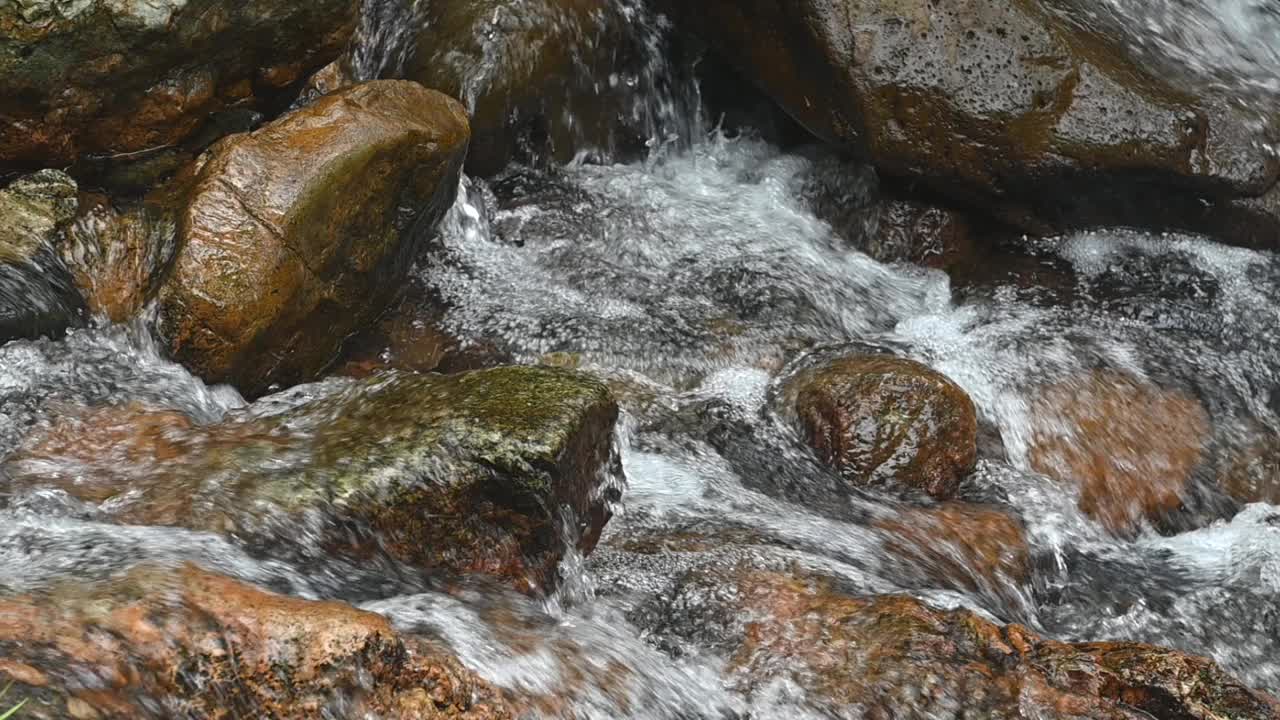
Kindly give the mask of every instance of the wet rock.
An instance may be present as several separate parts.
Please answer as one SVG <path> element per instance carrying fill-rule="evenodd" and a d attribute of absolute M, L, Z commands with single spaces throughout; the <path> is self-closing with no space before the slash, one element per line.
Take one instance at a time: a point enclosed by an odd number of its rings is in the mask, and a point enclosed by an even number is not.
<path fill-rule="evenodd" d="M 621 473 L 611 439 L 618 409 L 604 384 L 572 372 L 547 368 L 507 367 L 448 376 L 384 373 L 363 381 L 333 380 L 267 398 L 219 423 L 199 427 L 181 413 L 134 407 L 101 408 L 68 415 L 47 430 L 31 436 L 1 469 L 22 492 L 52 487 L 96 507 L 105 519 L 133 524 L 177 526 L 228 533 L 260 552 L 362 558 L 385 555 L 423 569 L 498 575 L 527 590 L 553 584 L 557 563 L 572 543 L 584 554 L 592 551 L 619 495 Z"/>
<path fill-rule="evenodd" d="M 914 508 L 877 521 L 875 525 L 886 533 L 886 544 L 890 553 L 933 582 L 954 589 L 972 592 L 983 592 L 1006 599 L 1016 594 L 1015 587 L 1029 581 L 1031 570 L 1031 553 L 1021 523 L 998 508 L 960 503 L 947 503 L 931 508 Z"/>
<path fill-rule="evenodd" d="M 424 241 L 453 201 L 469 133 L 463 108 L 444 95 L 407 81 L 378 81 L 340 91 L 253 132 L 224 139 L 201 160 L 178 216 L 179 249 L 172 273 L 160 291 L 161 331 L 173 356 L 209 382 L 231 382 L 248 395 L 259 395 L 273 385 L 307 381 L 335 361 L 345 337 L 369 324 L 390 302 Z"/>
<path fill-rule="evenodd" d="M 970 262 L 975 250 L 974 228 L 970 218 L 959 210 L 910 199 L 888 198 L 879 209 L 877 231 L 869 248 L 869 254 L 876 259 L 887 262 L 905 262 L 942 269 L 948 269 Z"/>
<path fill-rule="evenodd" d="M 119 211 L 106 202 L 89 208 L 69 227 L 59 248 L 59 254 L 71 273 L 91 313 L 117 323 L 123 323 L 136 315 L 158 293 L 164 274 L 176 252 L 176 229 L 172 215 L 145 206 Z"/>
<path fill-rule="evenodd" d="M 160 153 L 204 130 L 219 111 L 232 106 L 269 108 L 287 94 L 289 85 L 339 55 L 354 29 L 359 3 L 354 0 L 322 0 L 304 5 L 266 0 L 260 2 L 160 0 L 144 3 L 87 0 L 72 3 L 49 0 L 30 0 L 0 5 L 0 96 L 7 100 L 0 114 L 0 170 L 47 165 L 69 165 L 82 158 Z"/>
<path fill-rule="evenodd" d="M 914 0 L 895 2 L 865 0 L 805 1 L 793 6 L 773 0 L 702 3 L 663 2 L 661 6 L 746 73 L 810 131 L 862 155 L 890 177 L 922 180 L 929 188 L 964 203 L 976 203 L 1030 232 L 1046 232 L 1094 220 L 1112 197 L 1159 201 L 1160 189 L 1179 189 L 1211 199 L 1258 196 L 1274 185 L 1280 165 L 1265 149 L 1268 140 L 1256 119 L 1213 99 L 1197 97 L 1132 63 L 1122 45 L 1071 21 L 1088 8 L 1049 8 L 1040 0 L 989 0 L 958 6 Z M 1148 205 L 1146 223 L 1165 222 Z"/>
<path fill-rule="evenodd" d="M 0 191 L 0 343 L 19 337 L 32 338 L 48 335 L 58 335 L 78 320 L 83 309 L 83 302 L 56 250 L 62 233 L 76 216 L 78 190 L 74 181 L 64 173 L 54 170 L 45 170 L 16 180 Z"/>
<path fill-rule="evenodd" d="M 401 718 L 509 718 L 515 715 L 496 690 L 468 671 L 447 653 L 423 641 L 398 635 L 383 617 L 337 602 L 321 602 L 278 595 L 192 566 L 176 569 L 142 566 L 102 587 L 69 582 L 42 597 L 23 596 L 0 599 L 0 682 L 16 681 L 12 696 L 27 699 L 21 717 L 37 719 L 210 718 L 253 717 L 297 719 L 327 716 Z"/>
<path fill-rule="evenodd" d="M 1078 488 L 1080 509 L 1116 534 L 1134 533 L 1143 521 L 1157 523 L 1181 506 L 1209 439 L 1208 415 L 1195 398 L 1174 390 L 1166 390 L 1121 375 L 1099 372 L 1043 388 L 1034 400 L 1031 412 L 1034 426 L 1028 456 L 1032 469 Z"/>
<path fill-rule="evenodd" d="M 1280 705 L 1271 697 L 1243 686 L 1210 660 L 1167 649 L 1134 643 L 1087 643 L 1071 645 L 1043 639 L 1020 625 L 999 626 L 967 610 L 938 610 L 912 598 L 898 596 L 860 597 L 842 592 L 827 581 L 759 570 L 703 568 L 690 574 L 668 600 L 671 621 L 658 631 L 677 633 L 726 653 L 735 684 L 749 694 L 775 693 L 781 680 L 800 690 L 800 703 L 846 718 L 915 718 L 954 717 L 1075 719 L 1204 718 L 1280 718 Z"/>
<path fill-rule="evenodd" d="M 1241 503 L 1261 502 L 1280 505 L 1280 436 L 1270 434 L 1259 439 L 1233 455 L 1223 475 L 1221 484 L 1230 496 Z"/>
<path fill-rule="evenodd" d="M 976 461 L 977 413 L 970 398 L 948 378 L 915 361 L 884 355 L 861 355 L 843 358 L 800 372 L 791 380 L 787 391 L 805 436 L 824 461 L 837 468 L 846 480 L 858 486 L 892 483 L 920 490 L 942 500 L 952 495 L 963 476 L 972 470 Z"/>

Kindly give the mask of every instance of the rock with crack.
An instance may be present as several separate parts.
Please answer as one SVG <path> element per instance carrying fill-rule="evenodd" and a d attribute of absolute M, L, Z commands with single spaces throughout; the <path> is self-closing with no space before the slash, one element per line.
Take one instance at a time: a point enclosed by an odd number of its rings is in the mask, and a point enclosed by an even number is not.
<path fill-rule="evenodd" d="M 260 395 L 274 384 L 289 385 L 308 380 L 335 361 L 344 339 L 376 318 L 393 298 L 425 240 L 454 199 L 470 132 L 465 112 L 456 101 L 409 81 L 374 81 L 331 94 L 256 131 L 224 139 L 200 159 L 170 195 L 177 197 L 179 250 L 171 275 L 160 292 L 161 331 L 173 356 L 209 382 L 230 382 L 249 395 Z"/>

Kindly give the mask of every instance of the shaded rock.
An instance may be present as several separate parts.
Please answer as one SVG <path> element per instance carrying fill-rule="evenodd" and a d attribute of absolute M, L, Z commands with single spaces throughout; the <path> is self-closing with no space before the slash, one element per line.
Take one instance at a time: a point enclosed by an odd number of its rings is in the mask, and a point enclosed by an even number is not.
<path fill-rule="evenodd" d="M 378 552 L 424 569 L 497 574 L 526 589 L 553 584 L 556 565 L 570 542 L 585 554 L 593 549 L 620 493 L 620 468 L 611 440 L 618 409 L 604 385 L 577 373 L 547 368 L 507 367 L 448 376 L 384 373 L 359 382 L 335 380 L 267 398 L 220 423 L 200 427 L 180 412 L 133 407 L 98 408 L 67 415 L 46 431 L 30 437 L 2 466 L 17 491 L 55 488 L 96 506 L 104 518 L 132 524 L 179 526 L 231 534 L 261 552 L 367 557 Z"/>
<path fill-rule="evenodd" d="M 1032 403 L 1033 432 L 1028 457 L 1032 469 L 1079 488 L 1079 509 L 1116 534 L 1134 533 L 1143 520 L 1157 523 L 1182 505 L 1194 472 L 1209 441 L 1208 413 L 1194 397 L 1140 382 L 1124 376 L 1099 372 L 1079 379 L 1044 387 Z"/>
<path fill-rule="evenodd" d="M 1235 453 L 1224 472 L 1220 483 L 1230 496 L 1241 503 L 1263 502 L 1273 504 L 1280 504 L 1280 436 L 1270 434 L 1257 440 L 1247 447 Z"/>
<path fill-rule="evenodd" d="M 878 226 L 868 253 L 878 260 L 889 262 L 905 262 L 942 269 L 947 269 L 968 263 L 975 252 L 974 227 L 969 217 L 955 209 L 910 199 L 890 198 L 881 207 L 878 214 Z"/>
<path fill-rule="evenodd" d="M 837 468 L 847 481 L 860 486 L 894 483 L 919 490 L 943 500 L 953 494 L 961 478 L 972 470 L 976 461 L 977 413 L 969 397 L 948 378 L 915 361 L 883 355 L 862 355 L 839 359 L 798 373 L 791 381 L 787 391 L 806 438 L 825 462 Z"/>
<path fill-rule="evenodd" d="M 1135 643 L 1060 643 L 1043 639 L 1020 625 L 999 626 L 965 610 L 936 610 L 913 598 L 894 596 L 863 598 L 841 592 L 825 581 L 750 569 L 702 569 L 691 573 L 667 602 L 671 618 L 683 618 L 659 629 L 690 635 L 726 654 L 737 686 L 748 693 L 764 693 L 784 680 L 803 691 L 802 703 L 840 717 L 897 719 L 948 717 L 1079 719 L 1280 718 L 1280 705 L 1271 697 L 1241 685 L 1210 660 L 1167 649 Z"/>
<path fill-rule="evenodd" d="M 1112 197 L 1143 200 L 1143 188 L 1179 188 L 1211 199 L 1260 195 L 1275 183 L 1280 166 L 1268 151 L 1262 124 L 1220 101 L 1195 97 L 1132 62 L 1121 45 L 1070 21 L 1086 9 L 1058 11 L 1037 0 L 985 0 L 960 6 L 913 0 L 894 2 L 875 0 L 804 1 L 794 5 L 771 0 L 721 1 L 702 3 L 663 2 L 661 6 L 741 69 L 816 136 L 858 152 L 890 177 L 920 179 L 931 189 L 965 203 L 976 203 L 1031 232 L 1047 232 L 1093 220 Z M 1063 197 L 1079 208 L 1078 217 L 1063 216 Z M 1164 222 L 1156 213 L 1148 212 L 1147 223 Z"/>
<path fill-rule="evenodd" d="M 59 334 L 77 321 L 83 309 L 83 303 L 66 268 L 56 253 L 61 234 L 74 218 L 78 204 L 78 190 L 74 181 L 64 173 L 54 170 L 46 170 L 15 180 L 0 192 L 0 343 L 19 337 L 30 338 Z"/>
<path fill-rule="evenodd" d="M 1031 574 L 1031 554 L 1021 522 L 997 508 L 961 503 L 946 503 L 933 508 L 912 508 L 892 517 L 879 520 L 874 524 L 886 533 L 886 547 L 895 557 L 906 562 L 934 582 L 950 588 L 1008 598 L 1016 594 L 1015 587 L 1028 581 Z"/>
<path fill-rule="evenodd" d="M 50 0 L 29 0 L 0 6 L 0 96 L 7 100 L 0 112 L 0 170 L 47 165 L 69 165 L 86 156 L 121 156 L 148 151 L 158 154 L 204 130 L 219 111 L 231 106 L 271 108 L 295 81 L 339 55 L 354 29 L 359 3 L 355 0 L 321 0 L 303 5 L 269 0 L 242 2 L 234 0 L 155 0 L 141 4 L 90 0 L 72 3 Z"/>
<path fill-rule="evenodd" d="M 387 718 L 509 718 L 515 715 L 497 691 L 468 671 L 447 653 L 423 641 L 399 636 L 383 617 L 337 602 L 320 602 L 282 596 L 189 566 L 177 570 L 143 566 L 103 587 L 69 583 L 46 597 L 23 596 L 0 599 L 0 682 L 16 681 L 15 695 L 28 699 L 21 716 L 36 719 L 194 718 L 372 716 Z"/>
<path fill-rule="evenodd" d="M 376 319 L 392 298 L 429 233 L 453 202 L 469 133 L 463 108 L 444 95 L 407 81 L 376 81 L 329 95 L 252 133 L 224 139 L 201 160 L 180 210 L 178 225 L 179 250 L 174 269 L 160 292 L 161 330 L 174 357 L 209 382 L 230 382 L 249 395 L 261 394 L 272 385 L 305 382 L 335 361 L 344 338 Z"/>

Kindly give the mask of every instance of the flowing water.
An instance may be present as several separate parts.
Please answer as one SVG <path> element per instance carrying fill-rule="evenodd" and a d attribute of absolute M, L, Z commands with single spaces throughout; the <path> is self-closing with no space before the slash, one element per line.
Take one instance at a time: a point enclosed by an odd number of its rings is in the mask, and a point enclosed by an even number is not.
<path fill-rule="evenodd" d="M 815 213 L 814 188 L 839 184 L 855 220 L 876 224 L 874 176 L 808 151 L 785 151 L 749 134 L 730 138 L 683 119 L 683 144 L 657 139 L 648 160 L 631 164 L 576 164 L 553 170 L 513 167 L 490 181 L 466 180 L 432 250 L 414 271 L 448 305 L 445 326 L 462 340 L 498 344 L 520 362 L 566 362 L 608 379 L 624 403 L 618 439 L 629 486 L 597 552 L 565 560 L 556 597 L 532 599 L 482 584 L 444 592 L 409 573 L 383 583 L 338 561 L 266 559 L 220 534 L 106 523 L 98 509 L 46 488 L 0 496 L 0 590 L 29 591 L 62 577 L 105 578 L 139 562 L 192 562 L 304 598 L 344 598 L 387 616 L 400 628 L 441 638 L 472 668 L 500 687 L 563 701 L 545 713 L 597 718 L 829 717 L 835 713 L 791 686 L 739 694 L 716 648 L 661 630 L 682 618 L 655 618 L 654 604 L 690 571 L 740 562 L 812 570 L 865 594 L 908 593 L 942 607 L 964 607 L 1065 640 L 1135 639 L 1211 656 L 1250 685 L 1280 693 L 1280 505 L 1237 505 L 1217 489 L 1216 478 L 1280 437 L 1280 260 L 1273 254 L 1223 247 L 1205 239 L 1114 230 L 1023 243 L 969 276 L 871 260 Z M 846 351 L 882 349 L 922 361 L 952 377 L 975 400 L 982 426 L 981 460 L 959 497 L 1003 506 L 1025 525 L 1035 571 L 1028 580 L 964 566 L 962 550 L 938 538 L 939 554 L 904 558 L 883 526 L 910 511 L 909 500 L 882 490 L 851 493 L 806 450 L 780 397 L 782 384 L 796 369 Z M 1037 403 L 1048 387 L 1082 388 L 1108 373 L 1145 380 L 1203 404 L 1210 428 L 1187 507 L 1170 525 L 1118 535 L 1081 511 L 1077 491 L 1033 470 L 1036 433 L 1051 432 Z M 0 457 L 74 405 L 138 403 L 181 411 L 202 424 L 246 409 L 233 389 L 207 387 L 159 354 L 142 318 L 132 325 L 75 330 L 62 340 L 18 341 L 0 347 Z M 1212 18 L 1177 0 L 1113 0 L 1115 13 L 1150 10 L 1152 40 L 1194 53 L 1202 42 L 1224 54 L 1201 60 L 1255 88 L 1276 75 L 1274 6 L 1222 0 Z M 393 29 L 369 27 L 377 47 L 363 57 L 380 68 L 402 62 Z M 1265 455 L 1248 472 L 1280 501 L 1280 471 Z M 690 551 L 653 551 L 673 538 L 694 538 Z M 666 94 L 654 118 L 682 105 Z M 1041 283 L 1022 282 L 1027 267 Z M 299 528 L 298 546 L 313 541 Z"/>

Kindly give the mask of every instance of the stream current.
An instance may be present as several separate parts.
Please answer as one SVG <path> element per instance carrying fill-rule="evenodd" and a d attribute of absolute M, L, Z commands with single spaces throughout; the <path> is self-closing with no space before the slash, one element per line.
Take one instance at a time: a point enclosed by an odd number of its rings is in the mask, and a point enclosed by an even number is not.
<path fill-rule="evenodd" d="M 1280 258 L 1199 238 L 1114 229 L 1021 243 L 995 254 L 983 272 L 949 278 L 943 271 L 874 261 L 815 213 L 814 187 L 839 186 L 858 220 L 874 227 L 875 176 L 808 150 L 783 150 L 747 132 L 732 137 L 684 117 L 665 126 L 684 142 L 655 141 L 648 159 L 631 163 L 577 163 L 551 171 L 515 166 L 488 182 L 467 178 L 433 248 L 413 272 L 449 306 L 444 325 L 462 341 L 497 343 L 521 362 L 564 361 L 609 380 L 625 408 L 618 435 L 628 487 L 596 553 L 565 559 L 556 596 L 536 600 L 482 584 L 446 593 L 411 576 L 387 584 L 352 581 L 350 568 L 264 559 L 216 534 L 98 522 L 94 510 L 48 489 L 0 498 L 0 590 L 27 592 L 71 575 L 90 583 L 144 562 L 196 564 L 304 598 L 341 598 L 388 616 L 399 628 L 441 637 L 473 670 L 500 687 L 566 698 L 571 716 L 598 718 L 839 717 L 786 684 L 747 697 L 731 690 L 726 658 L 689 642 L 675 649 L 646 622 L 646 609 L 692 567 L 742 560 L 809 569 L 871 594 L 907 593 L 941 607 L 962 607 L 1063 640 L 1134 639 L 1210 656 L 1249 685 L 1280 693 L 1280 505 L 1236 505 L 1196 477 L 1200 492 L 1174 527 L 1145 527 L 1120 538 L 1080 511 L 1076 491 L 1034 471 L 1029 456 L 1040 389 L 1100 372 L 1122 373 L 1197 397 L 1212 421 L 1208 472 L 1221 471 L 1239 452 L 1280 439 Z M 815 463 L 777 401 L 781 381 L 797 367 L 846 350 L 883 349 L 921 361 L 951 377 L 974 399 L 983 429 L 978 470 L 961 486 L 960 499 L 999 504 L 1024 524 L 1034 563 L 1031 578 L 1022 580 L 897 558 L 877 523 L 908 511 L 901 497 L 874 489 L 850 495 Z M 210 423 L 247 404 L 233 389 L 207 386 L 161 355 L 143 317 L 130 325 L 75 330 L 62 340 L 16 341 L 0 347 L 0 458 L 68 405 L 143 403 Z M 1214 71 L 1266 94 L 1265 72 L 1277 69 L 1274 11 L 1220 0 L 1226 11 L 1209 16 L 1189 4 L 1161 1 L 1151 18 L 1152 46 L 1167 44 L 1195 57 L 1196 42 L 1220 48 Z M 637 543 L 682 533 L 724 539 L 697 553 L 635 552 Z M 1280 483 L 1275 461 L 1254 468 L 1259 483 Z M 1114 13 L 1136 13 L 1137 0 L 1112 0 Z M 1261 19 L 1248 29 L 1232 19 L 1254 10 Z M 663 96 L 652 101 L 669 110 L 687 105 Z"/>

